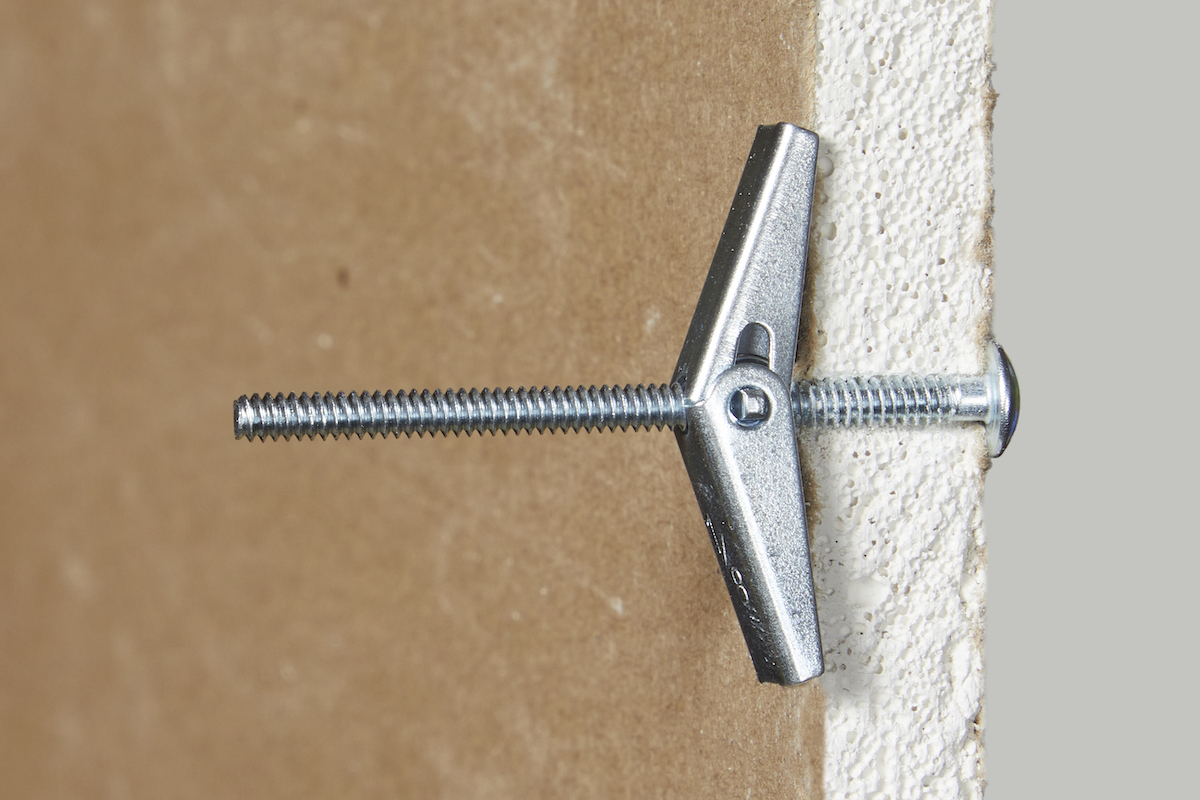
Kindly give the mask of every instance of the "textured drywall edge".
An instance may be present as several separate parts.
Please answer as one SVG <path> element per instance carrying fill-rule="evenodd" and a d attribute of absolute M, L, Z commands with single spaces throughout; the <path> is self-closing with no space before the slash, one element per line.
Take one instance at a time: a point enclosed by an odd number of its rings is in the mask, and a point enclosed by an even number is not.
<path fill-rule="evenodd" d="M 952 0 L 923 4 L 878 0 L 818 0 L 813 122 L 822 140 L 819 192 L 805 313 L 805 347 L 798 370 L 809 375 L 978 372 L 991 317 L 990 62 L 991 2 Z M 988 462 L 981 429 L 808 431 L 801 435 L 827 671 L 822 683 L 827 695 L 825 785 L 828 798 L 979 798 L 984 786 L 982 747 L 985 554 L 981 516 L 982 486 Z"/>

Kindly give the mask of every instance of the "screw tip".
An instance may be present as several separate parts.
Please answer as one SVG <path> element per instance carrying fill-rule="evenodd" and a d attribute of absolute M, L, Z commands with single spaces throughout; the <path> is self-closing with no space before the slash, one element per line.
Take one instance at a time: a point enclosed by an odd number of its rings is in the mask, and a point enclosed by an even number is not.
<path fill-rule="evenodd" d="M 248 438 L 252 435 L 252 418 L 250 404 L 250 399 L 245 395 L 243 395 L 235 401 L 233 406 L 234 416 L 234 431 L 235 439 Z"/>
<path fill-rule="evenodd" d="M 990 378 L 989 393 L 989 414 L 986 426 L 989 454 L 992 458 L 998 458 L 1006 449 L 1017 427 L 1020 408 L 1020 396 L 1019 385 L 1014 367 L 1001 346 L 994 341 L 989 344 L 987 374 Z"/>

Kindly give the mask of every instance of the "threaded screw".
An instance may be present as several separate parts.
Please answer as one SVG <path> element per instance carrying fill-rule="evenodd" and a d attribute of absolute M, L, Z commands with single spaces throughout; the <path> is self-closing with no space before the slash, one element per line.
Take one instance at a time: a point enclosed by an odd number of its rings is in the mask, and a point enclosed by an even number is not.
<path fill-rule="evenodd" d="M 679 384 L 644 385 L 466 390 L 319 394 L 242 396 L 234 404 L 234 438 L 358 436 L 493 433 L 666 428 L 684 430 L 688 403 Z M 794 417 L 799 426 L 916 425 L 961 422 L 983 422 L 988 430 L 989 454 L 999 457 L 1015 430 L 1019 411 L 1019 389 L 1013 369 L 1002 348 L 991 343 L 987 370 L 982 376 L 889 376 L 808 380 L 793 383 L 791 392 Z M 737 398 L 730 398 L 732 408 L 741 408 Z"/>
<path fill-rule="evenodd" d="M 664 384 L 647 386 L 561 387 L 536 389 L 492 389 L 399 393 L 360 393 L 242 396 L 235 404 L 235 438 L 306 436 L 395 435 L 503 432 L 646 428 L 683 428 L 685 407 L 681 388 Z"/>
<path fill-rule="evenodd" d="M 866 378 L 830 378 L 797 382 L 792 388 L 793 409 L 798 426 L 815 425 L 830 427 L 861 425 L 920 425 L 960 422 L 983 422 L 987 431 L 989 453 L 994 459 L 1003 453 L 1016 428 L 1020 406 L 1019 386 L 1011 363 L 1002 348 L 994 342 L 989 342 L 985 374 L 977 376 L 882 376 Z"/>

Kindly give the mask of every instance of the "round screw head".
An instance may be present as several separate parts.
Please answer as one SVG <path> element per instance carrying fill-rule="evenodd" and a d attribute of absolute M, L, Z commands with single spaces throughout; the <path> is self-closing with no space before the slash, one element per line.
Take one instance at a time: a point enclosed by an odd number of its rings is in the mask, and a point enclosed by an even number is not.
<path fill-rule="evenodd" d="M 1003 453 L 1014 433 L 1018 422 L 1020 406 L 1020 391 L 1014 367 L 1003 349 L 993 339 L 988 348 L 986 374 L 988 381 L 988 417 L 985 424 L 989 454 L 992 458 L 997 458 Z"/>
<path fill-rule="evenodd" d="M 747 428 L 753 428 L 759 426 L 769 418 L 771 409 L 769 400 L 765 392 L 761 388 L 754 386 L 746 386 L 735 391 L 731 394 L 729 402 L 729 412 L 740 427 Z"/>

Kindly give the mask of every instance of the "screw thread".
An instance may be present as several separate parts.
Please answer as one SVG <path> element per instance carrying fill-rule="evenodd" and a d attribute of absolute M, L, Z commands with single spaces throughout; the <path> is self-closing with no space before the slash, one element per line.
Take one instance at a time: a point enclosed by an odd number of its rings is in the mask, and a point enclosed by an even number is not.
<path fill-rule="evenodd" d="M 235 438 L 288 439 L 293 436 L 372 436 L 465 433 L 575 430 L 686 427 L 683 390 L 677 385 L 650 385 L 524 389 L 483 389 L 387 393 L 266 394 L 240 397 L 234 404 Z"/>
<path fill-rule="evenodd" d="M 939 422 L 970 415 L 963 414 L 963 392 L 958 378 L 938 376 L 880 376 L 867 378 L 834 378 L 800 381 L 792 386 L 793 409 L 799 425 L 849 426 L 854 425 L 915 425 Z"/>

